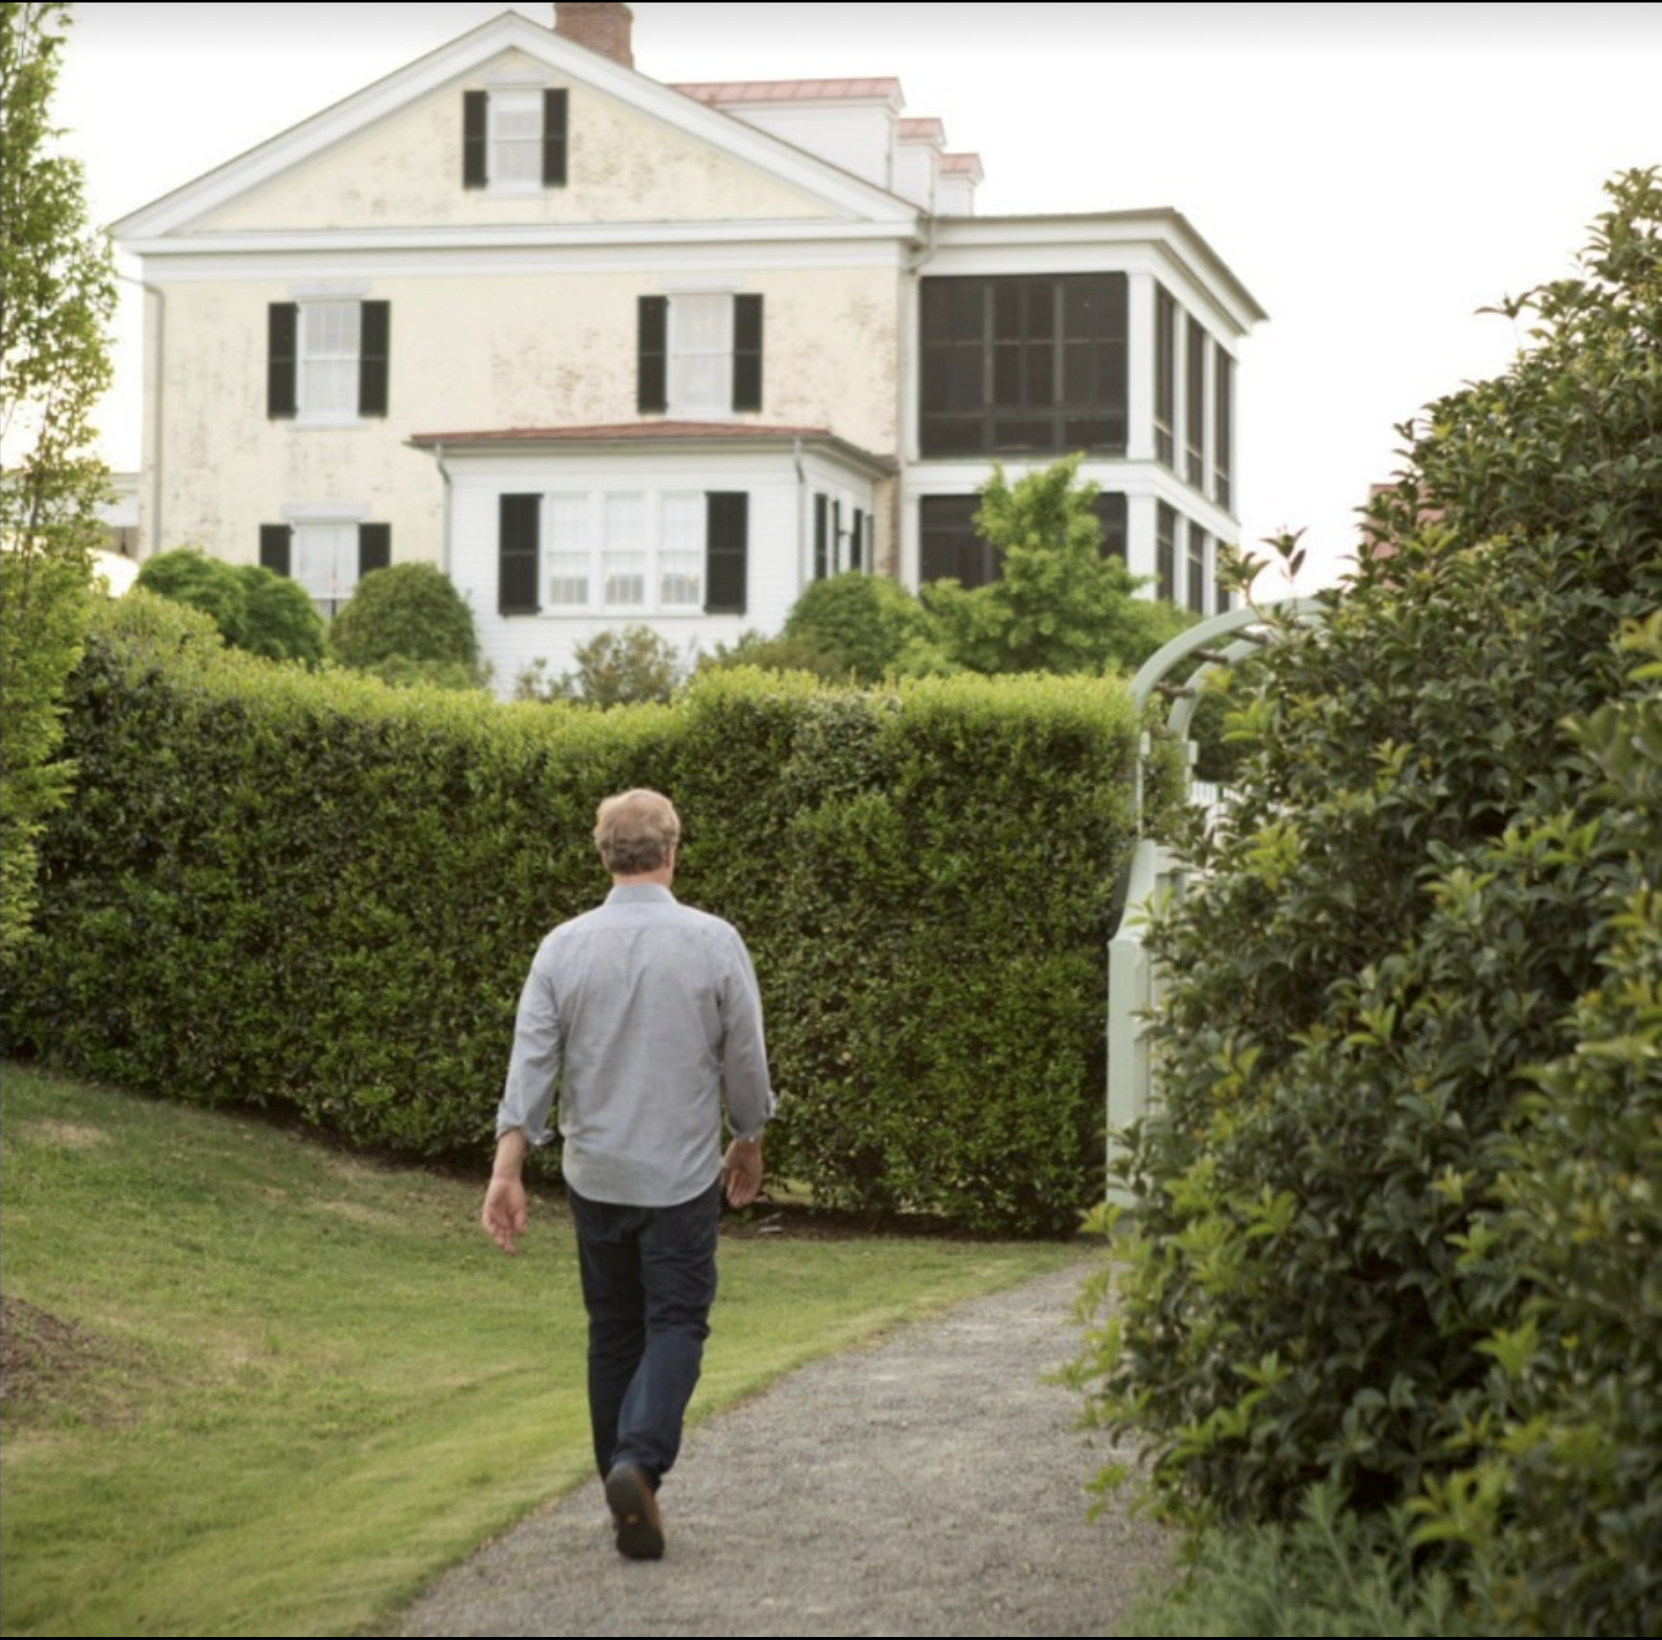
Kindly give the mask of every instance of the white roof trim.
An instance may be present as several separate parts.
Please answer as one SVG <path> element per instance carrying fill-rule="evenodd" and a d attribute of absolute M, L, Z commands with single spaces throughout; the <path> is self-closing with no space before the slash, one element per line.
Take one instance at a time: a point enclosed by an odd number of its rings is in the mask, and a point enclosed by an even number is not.
<path fill-rule="evenodd" d="M 908 224 L 828 221 L 809 218 L 800 220 L 664 223 L 505 224 L 501 226 L 342 230 L 325 228 L 122 239 L 123 250 L 139 256 L 160 258 L 253 253 L 319 252 L 362 253 L 413 249 L 458 251 L 528 247 L 562 248 L 635 245 L 642 246 L 729 244 L 758 246 L 770 243 L 892 243 L 914 237 Z"/>
<path fill-rule="evenodd" d="M 412 102 L 466 76 L 507 50 L 519 50 L 567 79 L 584 84 L 815 197 L 844 216 L 898 224 L 916 222 L 918 211 L 901 199 L 785 141 L 701 103 L 585 47 L 574 44 L 517 12 L 508 11 L 116 222 L 112 231 L 123 243 L 188 233 L 193 223 Z"/>
<path fill-rule="evenodd" d="M 1166 207 L 1141 210 L 1023 216 L 943 216 L 935 218 L 932 245 L 936 252 L 988 250 L 1003 247 L 1035 246 L 1053 252 L 1057 247 L 1096 244 L 1127 245 L 1142 242 L 1158 245 L 1227 311 L 1243 333 L 1269 317 L 1253 295 L 1179 210 Z"/>

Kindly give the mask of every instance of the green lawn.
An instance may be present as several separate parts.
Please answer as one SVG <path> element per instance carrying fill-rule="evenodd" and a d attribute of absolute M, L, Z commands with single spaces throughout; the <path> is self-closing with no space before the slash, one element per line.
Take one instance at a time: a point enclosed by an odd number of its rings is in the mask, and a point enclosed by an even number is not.
<path fill-rule="evenodd" d="M 3 1279 L 8 1325 L 0 1547 L 0 1609 L 6 1634 L 326 1634 L 372 1627 L 456 1560 L 548 1498 L 591 1478 L 583 1384 L 583 1322 L 568 1224 L 556 1198 L 538 1199 L 520 1257 L 505 1260 L 476 1227 L 483 1180 L 452 1178 L 368 1161 L 250 1119 L 148 1100 L 7 1065 L 3 1081 Z M 792 1367 L 927 1310 L 1053 1268 L 1074 1255 L 1059 1246 L 884 1238 L 825 1240 L 788 1236 L 723 1240 L 721 1292 L 694 1415 L 706 1416 Z"/>

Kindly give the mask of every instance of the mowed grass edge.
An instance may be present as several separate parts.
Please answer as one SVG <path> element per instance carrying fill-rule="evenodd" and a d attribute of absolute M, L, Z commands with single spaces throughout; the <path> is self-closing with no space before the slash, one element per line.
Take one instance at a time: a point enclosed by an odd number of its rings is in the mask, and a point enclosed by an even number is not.
<path fill-rule="evenodd" d="M 476 1227 L 486 1159 L 476 1180 L 383 1164 L 245 1116 L 164 1103 L 7 1064 L 3 1071 L 2 1285 L 9 1305 L 0 1540 L 0 1621 L 6 1634 L 322 1634 L 371 1630 L 456 1561 L 548 1499 L 592 1478 L 584 1383 L 584 1323 L 569 1225 L 557 1197 L 538 1197 L 520 1257 L 505 1260 Z M 1077 1256 L 1064 1246 L 877 1237 L 838 1240 L 726 1236 L 721 1251 L 721 1290 L 693 1416 L 703 1419 L 803 1362 L 873 1337 L 901 1321 L 1051 1269 Z"/>

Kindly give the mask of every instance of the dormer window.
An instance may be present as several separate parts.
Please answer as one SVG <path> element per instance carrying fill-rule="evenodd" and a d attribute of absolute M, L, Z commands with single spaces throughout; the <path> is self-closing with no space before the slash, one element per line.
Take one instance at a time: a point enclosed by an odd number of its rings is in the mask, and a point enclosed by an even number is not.
<path fill-rule="evenodd" d="M 564 89 L 504 88 L 464 92 L 464 186 L 498 192 L 527 192 L 566 184 L 568 94 Z"/>

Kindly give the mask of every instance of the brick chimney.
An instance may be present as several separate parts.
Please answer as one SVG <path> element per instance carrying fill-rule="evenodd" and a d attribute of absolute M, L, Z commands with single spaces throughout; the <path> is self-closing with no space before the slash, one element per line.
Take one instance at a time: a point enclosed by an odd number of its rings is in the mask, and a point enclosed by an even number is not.
<path fill-rule="evenodd" d="M 632 36 L 633 14 L 630 5 L 619 3 L 572 3 L 568 0 L 556 0 L 554 32 L 563 38 L 607 57 L 629 68 L 633 69 Z"/>

